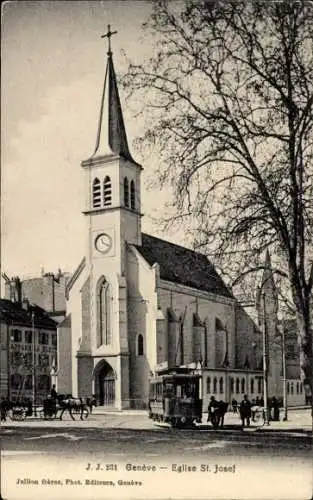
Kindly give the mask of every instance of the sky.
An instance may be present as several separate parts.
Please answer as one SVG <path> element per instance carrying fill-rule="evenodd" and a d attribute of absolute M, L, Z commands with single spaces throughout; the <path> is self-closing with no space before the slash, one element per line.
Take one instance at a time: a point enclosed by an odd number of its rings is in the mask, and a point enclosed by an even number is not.
<path fill-rule="evenodd" d="M 55 272 L 60 268 L 65 271 L 73 272 L 85 253 L 84 242 L 85 229 L 82 211 L 84 207 L 83 172 L 79 164 L 93 152 L 106 62 L 107 44 L 101 37 L 109 25 L 119 33 L 111 38 L 115 70 L 118 75 L 127 68 L 126 56 L 133 62 L 140 62 L 153 52 L 152 42 L 142 43 L 141 25 L 147 18 L 151 9 L 151 2 L 129 0 L 125 2 L 117 1 L 52 1 L 19 1 L 2 4 L 2 101 L 1 236 L 1 272 L 22 277 L 37 276 L 42 272 Z M 162 214 L 162 208 L 169 195 L 167 191 L 154 197 L 149 189 L 157 161 L 157 157 L 142 158 L 135 154 L 132 142 L 142 130 L 143 124 L 135 120 L 120 91 L 128 139 L 134 156 L 144 167 L 142 182 L 142 211 L 145 215 L 142 222 L 142 231 L 166 237 L 152 219 Z"/>

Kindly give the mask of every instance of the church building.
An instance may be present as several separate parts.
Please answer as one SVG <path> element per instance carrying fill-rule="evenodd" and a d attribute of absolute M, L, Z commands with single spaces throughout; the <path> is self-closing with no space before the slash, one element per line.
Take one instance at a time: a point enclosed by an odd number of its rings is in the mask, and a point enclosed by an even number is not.
<path fill-rule="evenodd" d="M 83 211 L 86 238 L 85 255 L 66 286 L 67 301 L 65 319 L 58 326 L 58 392 L 83 397 L 95 394 L 99 405 L 111 406 L 117 409 L 145 408 L 148 400 L 148 380 L 162 367 L 189 366 L 202 373 L 202 389 L 204 406 L 212 394 L 216 394 L 218 399 L 242 399 L 244 392 L 252 398 L 262 394 L 262 336 L 258 327 L 228 289 L 210 261 L 204 255 L 141 232 L 141 175 L 143 167 L 136 162 L 129 149 L 111 50 L 109 43 L 105 78 L 96 141 L 93 155 L 81 163 L 85 184 L 85 206 Z"/>

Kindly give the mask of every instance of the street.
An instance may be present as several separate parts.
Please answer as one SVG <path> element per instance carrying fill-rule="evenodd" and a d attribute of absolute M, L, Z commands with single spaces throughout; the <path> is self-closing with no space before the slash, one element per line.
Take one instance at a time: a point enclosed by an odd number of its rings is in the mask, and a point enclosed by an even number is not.
<path fill-rule="evenodd" d="M 86 476 L 116 482 L 122 473 L 127 480 L 142 482 L 143 478 L 155 478 L 166 472 L 170 473 L 171 485 L 179 479 L 181 486 L 188 479 L 195 479 L 199 487 L 210 484 L 210 489 L 224 486 L 226 476 L 235 490 L 242 484 L 242 478 L 252 474 L 256 485 L 269 488 L 268 477 L 275 471 L 276 475 L 288 473 L 284 488 L 290 491 L 289 480 L 302 486 L 302 490 L 312 477 L 311 458 L 311 438 L 309 430 L 290 423 L 287 429 L 281 422 L 280 428 L 262 427 L 242 430 L 237 419 L 231 415 L 226 417 L 224 430 L 214 431 L 211 426 L 204 424 L 194 429 L 173 429 L 167 425 L 153 423 L 145 413 L 129 415 L 92 415 L 85 421 L 73 421 L 67 416 L 64 421 L 43 421 L 32 419 L 21 422 L 6 422 L 1 430 L 2 469 L 14 477 L 14 487 L 18 488 L 19 498 L 28 498 L 24 480 L 36 481 L 37 472 L 43 467 L 48 481 L 63 481 L 62 488 L 74 486 L 74 481 L 86 481 Z M 61 487 L 55 484 L 51 491 L 51 484 L 45 492 L 57 494 L 56 488 Z M 297 422 L 296 413 L 292 419 Z M 75 486 L 84 484 L 79 482 Z"/>

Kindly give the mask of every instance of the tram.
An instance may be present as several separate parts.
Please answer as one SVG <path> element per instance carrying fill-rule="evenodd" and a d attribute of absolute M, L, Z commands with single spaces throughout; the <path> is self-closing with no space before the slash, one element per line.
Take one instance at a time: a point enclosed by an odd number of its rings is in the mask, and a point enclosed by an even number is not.
<path fill-rule="evenodd" d="M 149 418 L 155 421 L 169 423 L 174 427 L 185 427 L 193 425 L 196 423 L 201 423 L 202 415 L 202 400 L 199 393 L 201 376 L 192 369 L 184 368 L 177 368 L 170 370 L 164 370 L 149 380 Z"/>

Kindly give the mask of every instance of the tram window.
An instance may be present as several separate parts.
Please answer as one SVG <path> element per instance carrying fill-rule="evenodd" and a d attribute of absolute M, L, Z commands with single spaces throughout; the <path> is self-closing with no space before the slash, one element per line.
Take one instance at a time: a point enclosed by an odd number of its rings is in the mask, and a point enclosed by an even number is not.
<path fill-rule="evenodd" d="M 165 397 L 172 396 L 173 396 L 173 392 L 174 392 L 173 384 L 168 382 L 166 382 L 164 386 L 164 395 Z"/>

